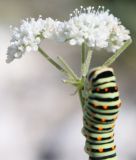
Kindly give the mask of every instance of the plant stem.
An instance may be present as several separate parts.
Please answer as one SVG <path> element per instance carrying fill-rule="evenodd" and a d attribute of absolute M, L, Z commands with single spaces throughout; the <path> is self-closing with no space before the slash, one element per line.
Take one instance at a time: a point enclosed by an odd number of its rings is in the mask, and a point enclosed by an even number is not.
<path fill-rule="evenodd" d="M 82 77 L 86 77 L 88 73 L 91 61 L 92 57 L 92 50 L 90 49 L 89 48 L 86 59 L 84 63 L 85 64 L 81 64 L 83 65 L 82 68 Z"/>
<path fill-rule="evenodd" d="M 63 59 L 64 58 L 58 57 L 58 61 L 59 60 L 61 64 L 60 64 L 55 61 L 44 51 L 39 47 L 38 50 L 52 65 L 60 71 L 64 73 L 65 73 L 65 74 L 68 78 L 68 79 L 63 81 L 64 83 L 71 84 L 77 88 L 79 88 L 80 85 L 81 87 L 80 81 L 81 81 L 80 79 L 74 72 L 70 67 Z"/>
<path fill-rule="evenodd" d="M 107 60 L 106 61 L 102 66 L 110 66 L 121 54 L 132 42 L 131 38 L 130 40 L 126 41 L 122 47 L 116 52 L 112 55 L 114 56 L 112 56 Z"/>
<path fill-rule="evenodd" d="M 63 69 L 65 68 L 63 68 L 56 62 L 45 52 L 39 47 L 38 50 L 50 63 L 60 71 L 65 73 L 67 72 Z"/>
<path fill-rule="evenodd" d="M 82 93 L 82 89 L 79 89 L 78 93 L 81 105 L 83 110 L 84 110 L 84 103 Z"/>
<path fill-rule="evenodd" d="M 64 67 L 67 72 L 73 79 L 78 80 L 80 79 L 78 77 L 71 68 L 65 61 L 62 57 L 57 57 L 60 62 Z"/>
<path fill-rule="evenodd" d="M 82 65 L 85 61 L 86 55 L 86 44 L 84 42 L 82 45 L 82 55 L 81 59 Z"/>

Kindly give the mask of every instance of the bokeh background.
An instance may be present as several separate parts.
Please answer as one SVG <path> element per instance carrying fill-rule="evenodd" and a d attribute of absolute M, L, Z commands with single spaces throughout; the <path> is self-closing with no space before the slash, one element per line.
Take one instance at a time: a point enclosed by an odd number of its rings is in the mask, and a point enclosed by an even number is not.
<path fill-rule="evenodd" d="M 70 86 L 64 85 L 60 80 L 65 78 L 38 53 L 32 53 L 26 54 L 20 59 L 15 61 L 10 64 L 5 64 L 6 55 L 6 51 L 10 41 L 9 25 L 19 25 L 20 20 L 29 17 L 38 17 L 39 13 L 45 17 L 50 17 L 61 20 L 68 19 L 70 13 L 81 5 L 85 6 L 92 5 L 96 6 L 103 5 L 107 8 L 109 8 L 114 15 L 120 18 L 122 22 L 131 32 L 133 43 L 119 58 L 113 65 L 116 73 L 122 99 L 123 103 L 115 129 L 115 135 L 119 159 L 128 160 L 136 160 L 136 107 L 136 88 L 135 84 L 136 78 L 136 44 L 136 0 L 52 0 L 0 0 L 0 159 L 3 160 L 81 160 L 87 160 L 88 158 L 83 149 L 84 147 L 85 140 L 81 133 L 82 123 L 82 113 L 78 96 L 72 96 L 75 90 Z M 80 47 L 73 47 L 66 44 L 60 44 L 50 41 L 43 41 L 42 46 L 51 56 L 55 57 L 59 55 L 63 56 L 78 74 L 80 69 Z M 93 58 L 93 67 L 102 64 L 106 58 L 110 56 L 110 53 L 100 52 L 95 54 L 95 58 Z"/>

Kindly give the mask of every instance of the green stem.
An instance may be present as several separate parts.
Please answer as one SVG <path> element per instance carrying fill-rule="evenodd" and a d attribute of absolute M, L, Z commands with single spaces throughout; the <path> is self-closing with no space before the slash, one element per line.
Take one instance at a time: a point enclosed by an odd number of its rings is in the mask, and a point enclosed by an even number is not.
<path fill-rule="evenodd" d="M 62 57 L 57 57 L 60 62 L 64 67 L 68 74 L 69 75 L 75 80 L 79 80 L 78 76 L 77 76 L 71 68 L 65 61 Z"/>
<path fill-rule="evenodd" d="M 82 89 L 79 89 L 78 93 L 80 101 L 82 108 L 83 110 L 84 106 L 84 103 L 82 95 Z"/>
<path fill-rule="evenodd" d="M 82 45 L 82 55 L 81 59 L 82 65 L 85 61 L 86 55 L 86 44 L 84 42 Z"/>
<path fill-rule="evenodd" d="M 60 64 L 55 61 L 45 52 L 39 47 L 38 50 L 50 63 L 60 71 L 64 73 L 65 73 L 65 75 L 69 78 L 66 80 L 64 80 L 64 83 L 71 84 L 75 86 L 77 89 L 79 85 L 80 87 L 80 79 L 78 77 L 66 62 L 60 57 L 58 57 L 59 60 L 61 64 Z"/>
<path fill-rule="evenodd" d="M 114 56 L 112 56 L 107 60 L 106 61 L 102 66 L 110 66 L 121 54 L 132 42 L 131 38 L 130 40 L 126 41 L 124 45 L 116 52 L 112 55 Z"/>
<path fill-rule="evenodd" d="M 66 79 L 68 80 L 64 80 L 62 81 L 66 84 L 71 84 L 77 88 L 79 88 L 79 87 L 81 84 L 80 80 L 72 80 Z"/>
<path fill-rule="evenodd" d="M 65 68 L 63 68 L 56 62 L 45 52 L 39 47 L 38 50 L 52 65 L 56 67 L 59 71 L 64 72 L 66 73 L 67 72 L 63 69 Z"/>
<path fill-rule="evenodd" d="M 86 59 L 84 63 L 83 65 L 82 63 L 82 77 L 86 77 L 88 73 L 91 61 L 92 57 L 92 50 L 90 49 L 89 48 Z"/>

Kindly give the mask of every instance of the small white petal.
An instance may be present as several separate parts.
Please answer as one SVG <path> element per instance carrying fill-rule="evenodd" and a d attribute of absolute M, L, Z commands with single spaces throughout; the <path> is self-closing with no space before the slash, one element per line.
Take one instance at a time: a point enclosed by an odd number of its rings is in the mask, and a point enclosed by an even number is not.
<path fill-rule="evenodd" d="M 29 52 L 33 49 L 29 46 L 27 46 L 26 49 L 27 52 Z"/>
<path fill-rule="evenodd" d="M 75 39 L 72 39 L 69 41 L 70 45 L 76 45 L 76 43 L 77 43 Z"/>

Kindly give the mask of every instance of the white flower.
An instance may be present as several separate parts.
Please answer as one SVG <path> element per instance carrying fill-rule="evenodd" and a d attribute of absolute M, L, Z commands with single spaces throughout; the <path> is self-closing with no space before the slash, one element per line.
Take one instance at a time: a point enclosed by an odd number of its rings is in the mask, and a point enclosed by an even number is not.
<path fill-rule="evenodd" d="M 27 19 L 22 21 L 20 27 L 18 28 L 11 28 L 11 37 L 10 46 L 8 47 L 7 56 L 7 62 L 10 62 L 16 58 L 20 58 L 26 51 L 28 52 L 33 51 L 37 51 L 40 43 L 43 39 L 50 39 L 55 40 L 61 42 L 69 42 L 70 45 L 81 45 L 85 42 L 87 45 L 93 49 L 99 49 L 104 48 L 108 50 L 109 51 L 115 52 L 117 50 L 121 47 L 122 47 L 125 41 L 131 38 L 129 34 L 129 31 L 122 25 L 121 24 L 120 20 L 109 13 L 109 10 L 104 11 L 104 7 L 99 7 L 97 11 L 93 7 L 83 8 L 82 5 L 80 10 L 76 9 L 73 11 L 74 15 L 70 14 L 70 19 L 67 21 L 61 22 L 50 18 L 46 18 L 44 21 L 41 16 L 36 20 L 33 18 Z"/>
<path fill-rule="evenodd" d="M 11 35 L 12 37 L 10 42 L 10 46 L 8 47 L 7 56 L 7 62 L 10 62 L 16 58 L 20 58 L 25 52 L 36 51 L 38 50 L 38 47 L 41 41 L 46 38 L 50 39 L 54 39 L 58 41 L 64 41 L 64 38 L 61 38 L 63 37 L 58 35 L 61 34 L 63 25 L 63 23 L 58 21 L 54 21 L 53 19 L 49 18 L 43 20 L 41 16 L 39 16 L 39 17 L 36 21 L 34 18 L 23 20 L 19 28 L 12 28 L 11 26 Z"/>
<path fill-rule="evenodd" d="M 76 9 L 74 10 L 74 14 L 70 14 L 70 18 L 68 22 L 66 22 L 65 27 L 65 33 L 67 37 L 67 39 L 71 45 L 80 45 L 84 42 L 86 42 L 89 47 L 98 49 L 103 48 L 114 52 L 122 46 L 126 40 L 130 39 L 129 32 L 123 25 L 122 27 L 120 20 L 115 17 L 111 14 L 110 15 L 109 10 L 104 11 L 104 7 L 99 7 L 98 10 L 94 10 L 94 7 L 83 8 L 82 5 L 80 10 Z"/>

